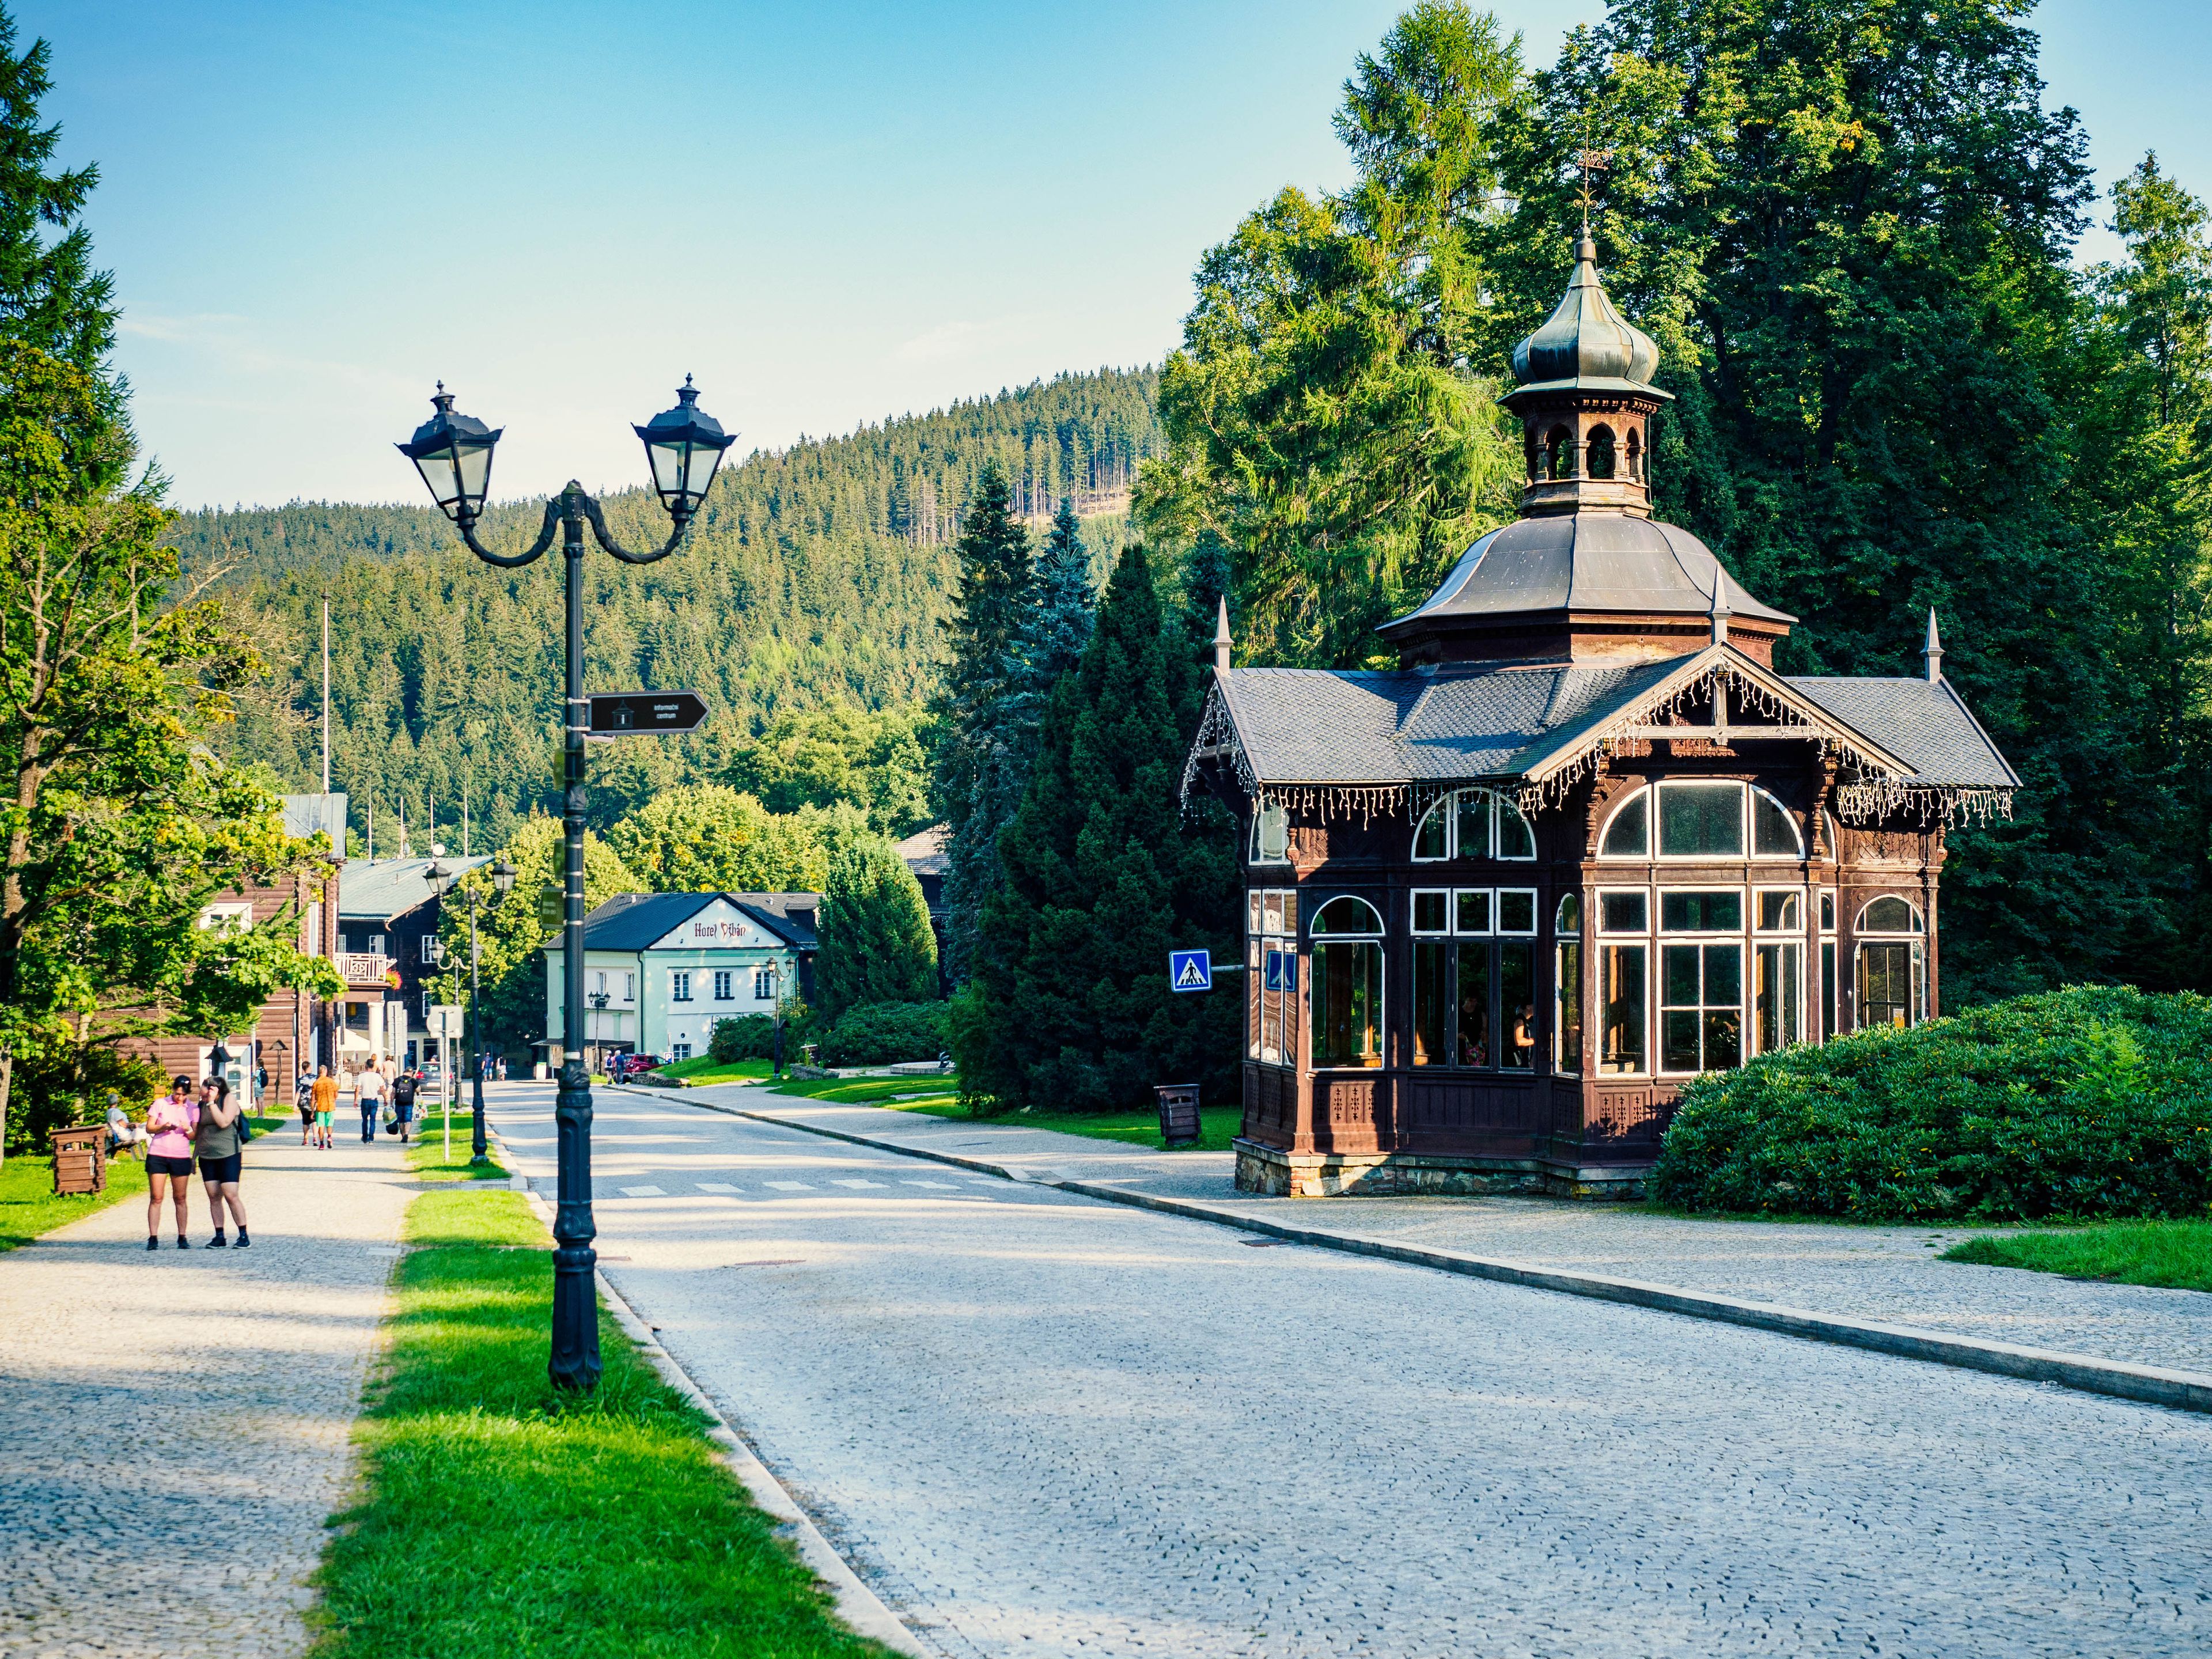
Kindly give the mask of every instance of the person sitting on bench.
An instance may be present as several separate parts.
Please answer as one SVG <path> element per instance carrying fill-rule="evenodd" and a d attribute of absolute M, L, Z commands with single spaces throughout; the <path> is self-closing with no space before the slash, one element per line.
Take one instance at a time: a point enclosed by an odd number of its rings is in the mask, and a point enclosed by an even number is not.
<path fill-rule="evenodd" d="M 110 1091 L 106 1118 L 108 1135 L 110 1156 L 129 1152 L 135 1147 L 137 1156 L 143 1158 L 149 1137 L 144 1127 L 131 1121 L 121 1106 L 117 1094 Z"/>

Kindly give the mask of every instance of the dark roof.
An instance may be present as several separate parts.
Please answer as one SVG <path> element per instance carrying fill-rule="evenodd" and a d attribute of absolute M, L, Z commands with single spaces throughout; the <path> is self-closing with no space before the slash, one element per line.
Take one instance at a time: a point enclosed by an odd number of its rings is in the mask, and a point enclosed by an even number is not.
<path fill-rule="evenodd" d="M 1672 400 L 1670 396 L 1649 384 L 1659 364 L 1659 348 L 1650 337 L 1622 318 L 1603 289 L 1595 270 L 1595 245 L 1585 232 L 1575 244 L 1576 269 L 1565 294 L 1547 321 L 1514 349 L 1511 368 L 1520 390 L 1530 392 L 1584 389 L 1639 392 L 1656 400 Z"/>
<path fill-rule="evenodd" d="M 1385 638 L 1431 632 L 1436 624 L 1549 613 L 1613 612 L 1641 615 L 1710 615 L 1716 578 L 1723 583 L 1728 608 L 1733 616 L 1786 624 L 1796 619 L 1760 602 L 1729 575 L 1714 554 L 1690 532 L 1647 518 L 1615 511 L 1521 518 L 1480 538 L 1420 608 L 1376 629 Z"/>
<path fill-rule="evenodd" d="M 815 918 L 820 896 L 811 893 L 635 893 L 615 895 L 586 915 L 584 925 L 584 946 L 586 951 L 637 951 L 648 948 L 665 934 L 717 900 L 726 900 L 795 949 L 808 951 L 817 949 Z M 563 941 L 557 933 L 544 941 L 544 949 L 560 949 Z"/>
<path fill-rule="evenodd" d="M 1852 728 L 1875 737 L 1885 747 L 1915 767 L 1917 782 L 1933 785 L 2008 789 L 2020 787 L 2019 778 L 1948 680 L 1835 678 L 1792 678 L 1788 682 Z"/>
<path fill-rule="evenodd" d="M 926 828 L 896 843 L 894 849 L 912 872 L 918 876 L 945 874 L 949 866 L 949 854 L 946 849 L 950 825 L 939 823 Z"/>
<path fill-rule="evenodd" d="M 1913 769 L 1905 783 L 1933 787 L 2016 788 L 2018 779 L 1948 683 L 1891 679 L 1781 678 L 1724 647 L 1625 665 L 1453 665 L 1384 672 L 1243 668 L 1220 677 L 1218 691 L 1254 778 L 1261 783 L 1369 785 L 1513 779 L 1554 771 L 1564 757 L 1597 737 L 1597 728 L 1658 691 L 1677 674 L 1706 672 L 1705 659 L 1722 651 L 1736 672 L 1772 689 L 1784 686 L 1855 738 L 1854 747 Z"/>

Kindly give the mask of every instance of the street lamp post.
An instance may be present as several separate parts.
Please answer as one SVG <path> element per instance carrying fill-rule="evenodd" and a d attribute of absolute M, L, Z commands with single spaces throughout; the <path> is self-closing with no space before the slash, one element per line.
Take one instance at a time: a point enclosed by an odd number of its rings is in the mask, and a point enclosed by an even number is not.
<path fill-rule="evenodd" d="M 485 504 L 493 448 L 501 433 L 455 412 L 441 381 L 433 402 L 436 413 L 398 447 L 414 465 L 470 550 L 486 562 L 507 569 L 525 566 L 545 554 L 560 532 L 565 567 L 563 1057 L 556 1102 L 558 1169 L 550 1378 L 557 1388 L 589 1392 L 600 1377 L 593 1279 L 596 1260 L 591 1193 L 590 1136 L 592 1107 L 584 1058 L 583 917 L 586 799 L 585 738 L 589 717 L 582 684 L 585 526 L 605 550 L 625 563 L 645 564 L 664 558 L 682 545 L 724 453 L 735 440 L 701 409 L 688 375 L 675 407 L 635 430 L 647 449 L 655 488 L 674 522 L 672 534 L 658 550 L 640 554 L 623 549 L 610 536 L 599 504 L 574 480 L 546 503 L 540 531 L 532 544 L 516 555 L 495 552 L 477 540 L 477 526 Z"/>
<path fill-rule="evenodd" d="M 771 963 L 768 970 L 769 988 L 772 1002 L 772 1075 L 781 1079 L 783 1057 L 783 1027 L 782 983 L 780 964 Z"/>

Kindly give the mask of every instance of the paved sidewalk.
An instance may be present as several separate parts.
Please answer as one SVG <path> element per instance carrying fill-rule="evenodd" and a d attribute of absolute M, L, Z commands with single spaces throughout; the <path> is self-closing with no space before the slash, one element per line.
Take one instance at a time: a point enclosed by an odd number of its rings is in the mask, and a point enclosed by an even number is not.
<path fill-rule="evenodd" d="M 1602 1204 L 1533 1199 L 1267 1199 L 1235 1192 L 1231 1154 L 1158 1150 L 1031 1128 L 944 1119 L 878 1107 L 825 1104 L 742 1085 L 696 1091 L 699 1100 L 920 1150 L 987 1160 L 1012 1170 L 1187 1200 L 1343 1237 L 1450 1250 L 1550 1268 L 1619 1276 L 1674 1287 L 2038 1348 L 2212 1374 L 2212 1296 L 2195 1291 L 2077 1281 L 2047 1274 L 1937 1261 L 1948 1244 L 1988 1229 L 1953 1226 L 1879 1227 L 1680 1219 Z"/>
<path fill-rule="evenodd" d="M 193 1183 L 190 1253 L 176 1251 L 166 1206 L 161 1251 L 145 1252 L 143 1204 L 128 1200 L 0 1259 L 0 1655 L 11 1658 L 258 1659 L 305 1650 L 306 1578 L 319 1560 L 327 1516 L 344 1504 L 352 1424 L 386 1296 L 402 1210 L 420 1185 L 402 1170 L 397 1142 L 341 1139 L 332 1152 L 310 1152 L 283 1128 L 249 1147 L 243 1188 L 255 1241 L 251 1250 L 202 1249 L 212 1231 L 203 1186 Z"/>

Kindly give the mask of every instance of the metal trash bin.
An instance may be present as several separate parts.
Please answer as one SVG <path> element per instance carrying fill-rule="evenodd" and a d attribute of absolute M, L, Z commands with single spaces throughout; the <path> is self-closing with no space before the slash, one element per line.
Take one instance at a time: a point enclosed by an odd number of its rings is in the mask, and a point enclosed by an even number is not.
<path fill-rule="evenodd" d="M 106 1185 L 106 1127 L 104 1124 L 72 1126 L 51 1132 L 53 1150 L 52 1190 L 57 1194 L 84 1194 L 102 1192 Z"/>
<path fill-rule="evenodd" d="M 1192 1084 L 1156 1085 L 1160 1131 L 1164 1144 L 1170 1148 L 1197 1145 L 1202 1138 L 1199 1085 Z"/>

